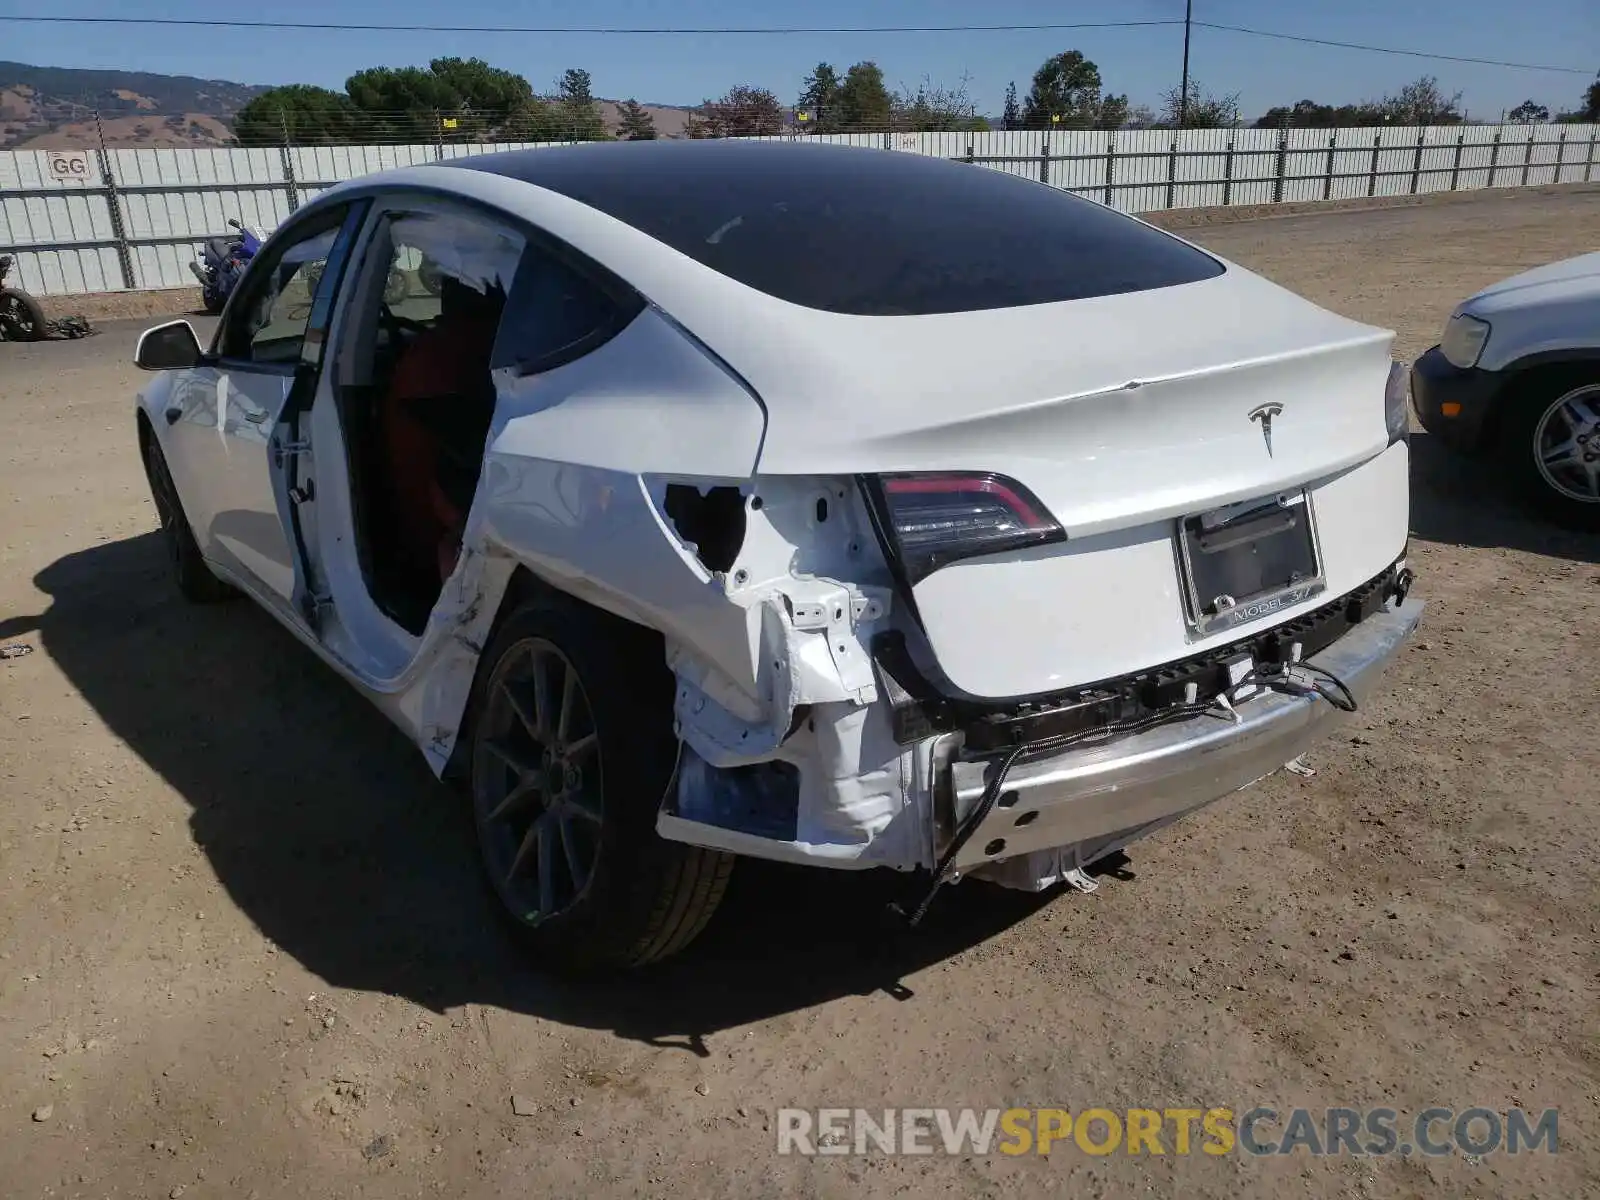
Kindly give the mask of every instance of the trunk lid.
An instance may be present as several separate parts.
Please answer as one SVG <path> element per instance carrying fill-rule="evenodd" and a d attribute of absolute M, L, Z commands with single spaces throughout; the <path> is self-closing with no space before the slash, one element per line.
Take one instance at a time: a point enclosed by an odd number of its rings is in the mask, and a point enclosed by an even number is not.
<path fill-rule="evenodd" d="M 1404 551 L 1407 523 L 1406 448 L 1390 447 L 1383 405 L 1393 334 L 1339 317 L 1243 270 L 1234 267 L 1214 279 L 1151 291 L 1016 309 L 922 317 L 852 318 L 821 314 L 748 375 L 770 412 L 760 473 L 994 472 L 1022 483 L 1066 531 L 1064 542 L 948 564 L 914 584 L 914 599 L 937 669 L 956 690 L 979 697 L 1017 697 L 1095 682 L 1176 660 L 1280 622 L 1373 578 Z M 1180 519 L 1258 498 L 1308 495 L 1320 572 L 1319 585 L 1220 631 L 1196 627 L 1176 537 Z M 847 364 L 876 366 L 866 377 Z"/>

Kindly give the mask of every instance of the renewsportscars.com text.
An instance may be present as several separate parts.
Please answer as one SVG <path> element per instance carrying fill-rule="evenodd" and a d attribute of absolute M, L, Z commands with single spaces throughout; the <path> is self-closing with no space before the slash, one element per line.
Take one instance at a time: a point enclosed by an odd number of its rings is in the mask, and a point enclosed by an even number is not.
<path fill-rule="evenodd" d="M 1390 1108 L 1277 1109 L 1258 1105 L 1237 1113 L 1232 1106 L 1110 1109 L 1016 1108 L 778 1109 L 776 1127 L 778 1153 L 788 1155 L 944 1154 L 949 1155 L 1043 1155 L 1066 1150 L 1091 1155 L 1236 1155 L 1389 1156 L 1559 1152 L 1557 1109 L 1531 1113 L 1518 1109 L 1428 1107 L 1408 1116 Z"/>

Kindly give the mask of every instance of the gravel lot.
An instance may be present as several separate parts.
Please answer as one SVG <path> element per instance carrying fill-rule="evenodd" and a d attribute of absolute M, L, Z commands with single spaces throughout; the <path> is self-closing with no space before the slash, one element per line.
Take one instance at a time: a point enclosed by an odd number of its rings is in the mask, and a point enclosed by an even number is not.
<path fill-rule="evenodd" d="M 559 985 L 528 970 L 498 931 L 476 877 L 468 823 L 398 734 L 264 615 L 245 605 L 190 609 L 171 590 L 132 440 L 132 323 L 85 342 L 1 347 L 0 638 L 37 651 L 0 664 L 0 1185 L 11 1196 L 690 1195 L 1059 1195 L 1576 1196 L 1600 1191 L 1600 747 L 1600 706 L 1587 672 L 1600 631 L 1600 540 L 1555 532 L 1507 507 L 1483 471 L 1415 440 L 1414 560 L 1430 613 L 1379 700 L 1311 758 L 1316 777 L 1279 776 L 1141 844 L 1093 896 L 1022 897 L 970 886 L 945 895 L 918 936 L 892 937 L 873 919 L 885 896 L 879 882 L 760 867 L 744 871 L 707 938 L 683 960 L 626 985 Z M 1561 1107 L 1561 1154 L 1511 1158 L 1091 1157 L 1068 1146 L 1049 1158 L 777 1158 L 771 1123 L 777 1106 L 1012 1105 L 1087 1107 Z M 1426 348 L 1454 300 L 1511 272 L 1600 246 L 1600 189 L 1409 209 L 1274 219 L 1189 231 L 1188 235 L 1345 313 L 1396 328 L 1407 357 Z"/>

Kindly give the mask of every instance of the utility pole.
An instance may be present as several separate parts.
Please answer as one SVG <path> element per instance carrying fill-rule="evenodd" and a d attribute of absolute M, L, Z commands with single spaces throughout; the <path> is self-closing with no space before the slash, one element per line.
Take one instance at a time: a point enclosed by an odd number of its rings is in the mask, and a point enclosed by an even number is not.
<path fill-rule="evenodd" d="M 1182 77 L 1178 107 L 1178 128 L 1185 128 L 1188 99 L 1189 63 L 1192 14 L 1192 0 L 1186 0 L 1186 11 L 1184 25 L 1184 40 Z"/>

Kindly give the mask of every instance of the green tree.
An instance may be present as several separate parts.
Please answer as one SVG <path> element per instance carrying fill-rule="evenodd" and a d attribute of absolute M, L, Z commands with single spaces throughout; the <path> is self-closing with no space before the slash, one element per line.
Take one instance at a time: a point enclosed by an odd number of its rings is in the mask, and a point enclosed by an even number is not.
<path fill-rule="evenodd" d="M 478 60 L 443 57 L 432 60 L 427 67 L 374 67 L 356 73 L 346 81 L 346 91 L 352 103 L 364 114 L 372 136 L 382 140 L 428 141 L 440 137 L 456 140 L 480 139 L 526 109 L 535 98 L 531 87 L 524 77 Z"/>
<path fill-rule="evenodd" d="M 375 67 L 356 72 L 346 80 L 346 93 L 363 115 L 367 139 L 382 141 L 432 141 L 440 132 L 439 113 L 454 110 L 455 93 L 429 71 L 418 67 L 393 68 Z"/>
<path fill-rule="evenodd" d="M 692 119 L 688 136 L 715 138 L 780 134 L 783 129 L 783 108 L 776 95 L 766 89 L 740 84 L 718 99 L 705 101 L 702 107 L 699 128 Z"/>
<path fill-rule="evenodd" d="M 1536 102 L 1529 98 L 1508 112 L 1508 120 L 1513 123 L 1522 124 L 1533 124 L 1547 122 L 1550 118 L 1549 108 Z"/>
<path fill-rule="evenodd" d="M 1579 109 L 1563 112 L 1556 116 L 1555 121 L 1562 123 L 1583 123 L 1600 122 L 1600 73 L 1595 80 L 1587 89 Z"/>
<path fill-rule="evenodd" d="M 876 131 L 889 129 L 892 113 L 892 99 L 885 85 L 882 70 L 873 61 L 863 61 L 849 68 L 840 87 L 836 108 L 839 116 L 839 129 L 843 131 Z"/>
<path fill-rule="evenodd" d="M 253 98 L 238 111 L 234 123 L 235 134 L 242 146 L 291 144 L 306 145 L 347 144 L 360 141 L 361 126 L 360 115 L 346 94 L 311 85 L 295 84 L 270 89 Z"/>
<path fill-rule="evenodd" d="M 1046 60 L 1034 74 L 1031 87 L 1023 106 L 1023 125 L 1028 128 L 1070 127 L 1087 128 L 1099 121 L 1102 82 L 1098 66 L 1078 51 L 1070 50 L 1056 55 Z"/>
<path fill-rule="evenodd" d="M 533 91 L 526 78 L 512 72 L 491 66 L 482 60 L 448 57 L 431 60 L 429 72 L 453 93 L 455 107 L 480 114 L 491 123 L 500 124 L 512 112 L 533 97 Z"/>
<path fill-rule="evenodd" d="M 504 142 L 540 142 L 568 140 L 566 124 L 556 106 L 543 97 L 533 96 L 515 108 L 488 140 Z"/>
<path fill-rule="evenodd" d="M 1097 128 L 1112 130 L 1123 128 L 1130 120 L 1130 103 L 1127 94 L 1120 95 L 1106 95 L 1101 100 L 1095 123 Z"/>
<path fill-rule="evenodd" d="M 634 99 L 630 98 L 619 105 L 619 137 L 624 140 L 655 140 L 658 136 L 651 114 Z"/>
<path fill-rule="evenodd" d="M 837 108 L 841 87 L 841 82 L 835 68 L 827 62 L 820 62 L 802 82 L 802 90 L 795 107 L 808 113 L 807 127 L 811 132 L 820 133 L 835 132 L 838 124 Z"/>
<path fill-rule="evenodd" d="M 584 69 L 572 68 L 565 71 L 558 82 L 554 105 L 557 117 L 562 127 L 561 137 L 566 140 L 581 141 L 607 140 L 609 136 L 605 129 L 600 109 L 592 94 L 590 74 Z"/>
<path fill-rule="evenodd" d="M 1016 85 L 1014 81 L 1008 83 L 1005 93 L 1004 106 L 1001 120 L 1002 130 L 1014 130 L 1022 128 L 1022 121 Z"/>

